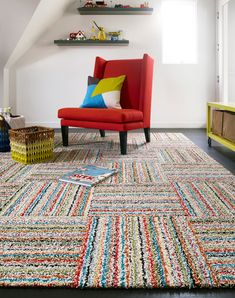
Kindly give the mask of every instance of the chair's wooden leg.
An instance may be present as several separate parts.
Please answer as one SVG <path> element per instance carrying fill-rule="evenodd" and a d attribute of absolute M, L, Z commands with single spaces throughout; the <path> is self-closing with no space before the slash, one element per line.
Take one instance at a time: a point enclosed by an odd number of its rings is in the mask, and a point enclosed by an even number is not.
<path fill-rule="evenodd" d="M 120 141 L 120 145 L 121 153 L 122 155 L 126 155 L 127 153 L 127 131 L 122 131 L 120 132 L 119 133 Z"/>
<path fill-rule="evenodd" d="M 144 131 L 147 144 L 148 143 L 150 142 L 150 128 L 144 128 Z"/>
<path fill-rule="evenodd" d="M 105 130 L 99 130 L 100 131 L 100 135 L 103 139 L 105 136 Z"/>
<path fill-rule="evenodd" d="M 68 135 L 69 127 L 67 126 L 61 126 L 62 138 L 63 146 L 67 147 L 68 145 Z"/>

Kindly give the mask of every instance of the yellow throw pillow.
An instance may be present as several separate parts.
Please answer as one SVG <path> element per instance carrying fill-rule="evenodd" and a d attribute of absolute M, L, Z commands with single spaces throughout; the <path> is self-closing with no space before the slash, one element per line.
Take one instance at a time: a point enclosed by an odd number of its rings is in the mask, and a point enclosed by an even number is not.
<path fill-rule="evenodd" d="M 126 77 L 127 76 L 123 75 L 122 76 L 110 78 L 106 78 L 99 81 L 92 94 L 92 98 L 96 96 L 101 95 L 107 108 L 121 108 L 120 103 L 120 95 L 123 84 Z"/>

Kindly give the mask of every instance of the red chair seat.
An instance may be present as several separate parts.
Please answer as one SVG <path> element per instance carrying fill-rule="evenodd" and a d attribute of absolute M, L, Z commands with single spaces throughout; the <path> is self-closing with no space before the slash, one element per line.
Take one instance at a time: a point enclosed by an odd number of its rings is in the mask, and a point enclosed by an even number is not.
<path fill-rule="evenodd" d="M 138 110 L 130 109 L 103 109 L 83 108 L 63 108 L 58 111 L 58 117 L 67 120 L 71 120 L 88 121 L 95 122 L 116 123 L 126 123 L 143 121 L 143 112 Z"/>

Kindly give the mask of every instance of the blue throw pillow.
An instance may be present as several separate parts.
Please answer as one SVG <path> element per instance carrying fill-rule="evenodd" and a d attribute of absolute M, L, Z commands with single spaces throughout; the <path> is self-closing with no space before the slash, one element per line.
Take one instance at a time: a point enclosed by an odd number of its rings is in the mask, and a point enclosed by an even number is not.
<path fill-rule="evenodd" d="M 107 108 L 104 102 L 103 97 L 101 94 L 97 95 L 92 97 L 92 95 L 97 85 L 89 85 L 87 89 L 87 92 L 83 102 L 81 106 L 79 107 L 84 108 Z"/>

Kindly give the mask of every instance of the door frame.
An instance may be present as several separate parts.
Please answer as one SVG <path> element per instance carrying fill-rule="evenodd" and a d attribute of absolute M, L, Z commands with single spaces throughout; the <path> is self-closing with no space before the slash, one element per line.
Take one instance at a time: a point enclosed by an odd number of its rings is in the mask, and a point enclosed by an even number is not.
<path fill-rule="evenodd" d="M 228 103 L 228 5 L 231 0 L 217 0 L 217 88 L 216 93 L 219 101 L 224 103 Z"/>

